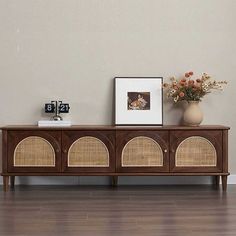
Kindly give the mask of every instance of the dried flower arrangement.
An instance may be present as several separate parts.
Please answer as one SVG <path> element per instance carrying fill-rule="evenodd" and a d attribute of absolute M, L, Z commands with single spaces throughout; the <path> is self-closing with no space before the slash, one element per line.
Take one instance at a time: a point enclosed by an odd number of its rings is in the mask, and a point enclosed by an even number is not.
<path fill-rule="evenodd" d="M 205 96 L 206 94 L 211 93 L 211 91 L 215 89 L 217 90 L 221 90 L 223 89 L 223 85 L 228 83 L 225 81 L 218 81 L 212 80 L 210 76 L 204 72 L 201 78 L 196 79 L 192 79 L 193 73 L 194 72 L 188 72 L 186 73 L 185 73 L 184 77 L 180 79 L 176 79 L 175 77 L 170 78 L 171 82 L 169 83 L 164 83 L 163 87 L 168 90 L 167 91 L 167 96 L 173 98 L 174 102 L 183 101 L 183 100 L 188 101 L 201 101 L 201 98 Z"/>

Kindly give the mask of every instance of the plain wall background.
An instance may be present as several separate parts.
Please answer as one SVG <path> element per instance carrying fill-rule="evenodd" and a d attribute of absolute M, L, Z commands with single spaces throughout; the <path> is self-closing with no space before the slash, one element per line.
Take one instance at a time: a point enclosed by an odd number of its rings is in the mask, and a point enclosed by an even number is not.
<path fill-rule="evenodd" d="M 70 114 L 64 117 L 71 120 L 75 124 L 112 124 L 113 114 L 113 78 L 117 76 L 162 76 L 166 79 L 173 75 L 180 76 L 186 71 L 193 70 L 195 74 L 200 76 L 202 72 L 207 72 L 217 80 L 227 80 L 229 84 L 223 93 L 216 93 L 204 98 L 201 106 L 204 112 L 204 119 L 203 124 L 223 124 L 231 127 L 229 142 L 229 169 L 232 174 L 236 174 L 236 161 L 233 154 L 236 150 L 234 143 L 236 136 L 235 125 L 236 106 L 235 102 L 236 46 L 236 0 L 78 0 L 0 0 L 0 99 L 1 103 L 0 126 L 15 124 L 34 124 L 44 116 L 42 110 L 44 103 L 54 99 L 60 99 L 71 104 Z M 106 183 L 108 178 L 70 177 L 54 178 L 46 177 L 22 178 L 19 183 Z M 164 107 L 164 124 L 179 124 L 183 111 L 181 105 L 175 106 L 165 100 Z M 150 183 L 188 181 L 180 178 L 153 178 L 121 178 L 123 183 L 130 182 L 134 183 L 145 182 Z M 208 182 L 207 178 L 193 178 L 189 181 Z"/>

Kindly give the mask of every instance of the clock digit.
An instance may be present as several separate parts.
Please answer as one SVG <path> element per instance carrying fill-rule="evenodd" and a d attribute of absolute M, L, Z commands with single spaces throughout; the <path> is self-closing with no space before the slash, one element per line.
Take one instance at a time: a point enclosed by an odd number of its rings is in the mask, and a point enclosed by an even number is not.
<path fill-rule="evenodd" d="M 48 113 L 53 113 L 55 111 L 55 107 L 54 104 L 48 103 L 46 104 L 45 105 L 45 112 Z"/>
<path fill-rule="evenodd" d="M 62 113 L 69 113 L 69 108 L 70 110 L 69 104 L 63 103 L 61 103 L 59 107 L 59 112 Z"/>

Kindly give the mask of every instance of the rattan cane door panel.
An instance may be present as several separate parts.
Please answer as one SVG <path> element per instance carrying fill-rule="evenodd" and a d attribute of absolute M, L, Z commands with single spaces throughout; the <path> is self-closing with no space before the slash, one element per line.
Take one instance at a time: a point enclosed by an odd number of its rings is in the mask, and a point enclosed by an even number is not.
<path fill-rule="evenodd" d="M 115 145 L 114 147 L 115 139 L 115 135 L 113 131 L 86 131 L 63 131 L 62 139 L 63 151 L 63 170 L 67 172 L 110 172 L 114 171 L 115 167 Z"/>
<path fill-rule="evenodd" d="M 11 172 L 61 172 L 61 154 L 60 150 L 61 136 L 61 132 L 51 131 L 43 132 L 45 131 L 10 131 L 9 134 L 9 138 L 13 141 L 8 143 L 8 170 Z"/>
<path fill-rule="evenodd" d="M 116 162 L 117 170 L 121 172 L 165 172 L 169 171 L 169 161 L 168 138 L 168 132 L 164 131 L 157 131 L 159 132 L 151 131 L 117 131 L 116 156 Z"/>
<path fill-rule="evenodd" d="M 30 136 L 19 142 L 15 149 L 14 154 L 14 167 L 55 167 L 55 152 L 51 144 L 45 139 L 41 137 L 35 136 Z"/>
<path fill-rule="evenodd" d="M 71 167 L 109 167 L 109 152 L 106 146 L 100 139 L 90 136 L 85 136 L 76 140 L 71 146 L 68 151 L 68 166 Z"/>
<path fill-rule="evenodd" d="M 171 171 L 178 172 L 222 172 L 222 131 L 216 131 L 187 131 L 183 132 L 179 131 L 175 131 L 171 132 L 170 141 L 171 139 Z"/>

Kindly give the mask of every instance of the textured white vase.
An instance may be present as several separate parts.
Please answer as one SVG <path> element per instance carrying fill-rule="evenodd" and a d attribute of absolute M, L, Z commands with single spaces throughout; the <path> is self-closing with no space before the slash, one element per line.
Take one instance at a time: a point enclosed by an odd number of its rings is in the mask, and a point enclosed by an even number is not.
<path fill-rule="evenodd" d="M 199 102 L 197 101 L 189 101 L 186 110 L 185 110 L 183 118 L 185 125 L 192 126 L 199 126 L 203 119 L 203 113 L 199 105 Z"/>

